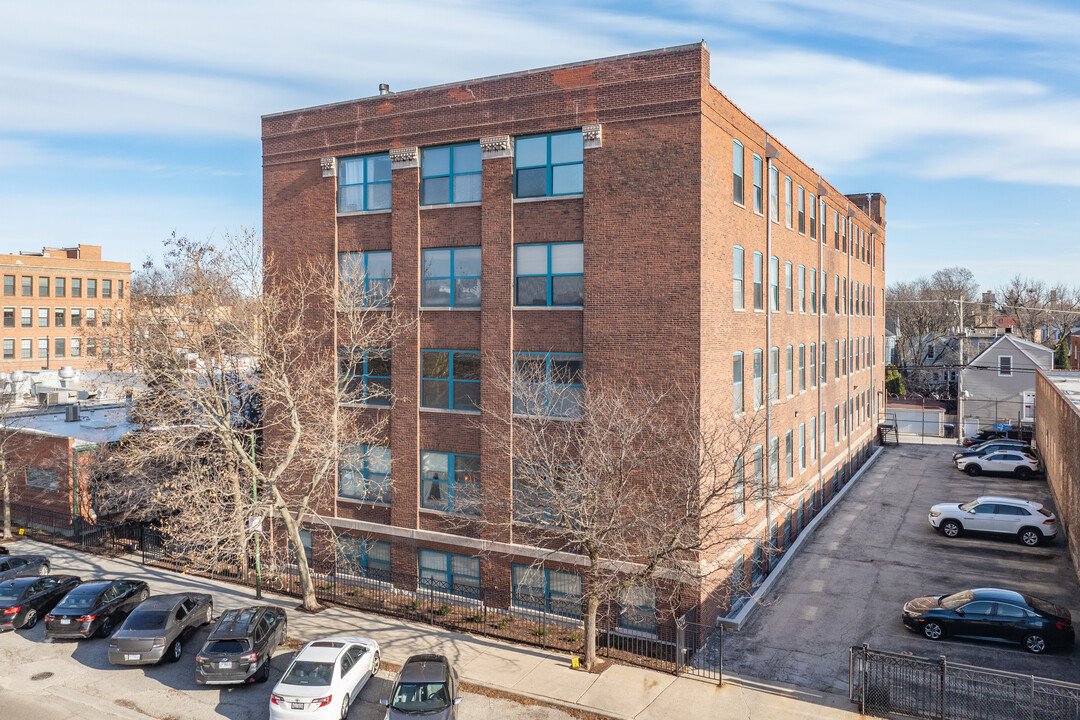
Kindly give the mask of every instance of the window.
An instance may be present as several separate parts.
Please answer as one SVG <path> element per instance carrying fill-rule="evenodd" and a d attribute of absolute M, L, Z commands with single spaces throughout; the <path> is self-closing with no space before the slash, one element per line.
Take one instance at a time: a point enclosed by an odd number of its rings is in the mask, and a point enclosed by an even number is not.
<path fill-rule="evenodd" d="M 107 327 L 111 325 L 112 317 L 112 313 L 111 308 L 102 308 L 101 312 L 102 316 L 102 321 L 101 323 L 102 327 Z"/>
<path fill-rule="evenodd" d="M 809 214 L 809 222 L 810 238 L 816 240 L 818 235 L 817 228 L 816 199 L 814 194 L 809 194 L 808 204 Z"/>
<path fill-rule="evenodd" d="M 28 297 L 33 295 L 33 280 L 32 276 L 21 276 L 21 296 Z"/>
<path fill-rule="evenodd" d="M 112 299 L 112 280 L 108 279 L 103 279 L 101 283 L 101 297 L 104 299 Z"/>
<path fill-rule="evenodd" d="M 811 343 L 809 347 L 810 369 L 809 368 L 810 386 L 811 388 L 816 387 L 817 381 L 817 362 L 816 364 L 817 347 L 817 343 Z"/>
<path fill-rule="evenodd" d="M 583 243 L 555 243 L 551 244 L 532 244 L 515 246 L 515 304 L 521 306 L 582 306 L 584 297 L 583 276 Z"/>
<path fill-rule="evenodd" d="M 810 267 L 809 272 L 810 304 L 811 313 L 816 314 L 818 313 L 817 293 L 817 280 L 816 269 Z"/>
<path fill-rule="evenodd" d="M 769 380 L 769 391 L 770 401 L 776 401 L 778 397 L 779 367 L 779 347 L 771 348 L 769 361 L 770 365 L 769 371 L 770 375 Z"/>
<path fill-rule="evenodd" d="M 760 156 L 753 154 L 753 180 L 754 186 L 753 207 L 754 213 L 763 214 L 763 175 L 762 160 Z"/>
<path fill-rule="evenodd" d="M 775 491 L 779 486 L 779 438 L 774 436 L 770 439 L 769 448 L 769 489 Z"/>
<path fill-rule="evenodd" d="M 621 628 L 655 634 L 657 625 L 656 620 L 656 595 L 655 588 L 637 585 L 626 589 L 620 592 L 618 626 Z"/>
<path fill-rule="evenodd" d="M 755 447 L 753 454 L 753 492 L 756 500 L 760 500 L 764 498 L 765 491 L 764 484 L 764 468 L 763 447 L 759 445 Z"/>
<path fill-rule="evenodd" d="M 836 404 L 834 407 L 834 444 L 838 444 L 841 436 L 840 433 L 840 405 Z"/>
<path fill-rule="evenodd" d="M 848 302 L 848 280 L 845 276 L 842 281 L 841 286 L 841 307 L 844 315 L 849 314 L 850 310 Z"/>
<path fill-rule="evenodd" d="M 514 413 L 556 417 L 572 418 L 579 416 L 583 379 L 583 355 L 573 353 L 545 353 L 519 352 L 515 355 L 515 386 Z"/>
<path fill-rule="evenodd" d="M 785 351 L 785 356 L 786 364 L 785 369 L 786 391 L 786 395 L 790 397 L 794 394 L 794 382 L 793 378 L 794 372 L 794 360 L 793 345 L 787 345 Z"/>
<path fill-rule="evenodd" d="M 387 307 L 390 303 L 392 268 L 392 253 L 388 251 L 370 251 L 368 252 L 342 252 L 338 254 L 339 262 L 339 302 L 350 307 Z"/>
<path fill-rule="evenodd" d="M 742 310 L 745 308 L 744 299 L 744 252 L 742 247 L 738 246 L 734 246 L 733 251 L 733 306 L 735 310 Z"/>
<path fill-rule="evenodd" d="M 422 251 L 422 280 L 421 305 L 431 307 L 479 307 L 481 302 L 481 249 L 477 247 L 463 248 L 433 249 Z"/>
<path fill-rule="evenodd" d="M 778 215 L 778 203 L 779 181 L 779 174 L 776 167 L 769 167 L 769 207 L 770 219 L 775 222 L 779 222 Z"/>
<path fill-rule="evenodd" d="M 826 412 L 821 412 L 819 420 L 820 448 L 820 454 L 822 458 L 824 458 L 826 451 L 827 432 L 826 419 L 827 417 Z"/>
<path fill-rule="evenodd" d="M 998 357 L 998 375 L 1007 377 L 1012 376 L 1012 356 L 1008 355 L 1003 355 Z"/>
<path fill-rule="evenodd" d="M 20 343 L 21 354 L 20 355 L 21 359 L 31 359 L 32 357 L 33 340 L 29 338 L 23 338 Z"/>
<path fill-rule="evenodd" d="M 49 327 L 49 308 L 38 308 L 38 327 Z"/>
<path fill-rule="evenodd" d="M 421 365 L 421 407 L 463 410 L 475 410 L 479 409 L 480 395 L 481 361 L 479 352 L 432 350 L 423 350 Z"/>
<path fill-rule="evenodd" d="M 66 309 L 62 308 L 54 308 L 54 327 L 66 327 Z"/>
<path fill-rule="evenodd" d="M 350 351 L 343 349 L 339 352 L 339 382 L 342 386 L 343 402 L 359 402 L 374 406 L 390 407 L 391 401 L 391 351 L 387 349 L 356 350 Z"/>
<path fill-rule="evenodd" d="M 806 199 L 804 187 L 799 184 L 798 189 L 798 233 L 805 235 L 806 233 Z"/>
<path fill-rule="evenodd" d="M 423 149 L 421 155 L 421 205 L 432 205 L 474 202 L 481 201 L 481 149 L 479 142 L 459 145 Z"/>
<path fill-rule="evenodd" d="M 840 236 L 841 252 L 847 254 L 847 239 L 846 230 L 847 218 L 840 218 Z"/>
<path fill-rule="evenodd" d="M 847 438 L 849 424 L 850 412 L 847 400 L 842 403 L 842 412 L 841 412 L 843 436 Z"/>
<path fill-rule="evenodd" d="M 420 452 L 421 477 L 421 507 L 448 512 L 459 512 L 469 514 L 477 512 L 480 486 L 480 456 L 424 451 Z"/>
<path fill-rule="evenodd" d="M 822 268 L 820 275 L 820 288 L 821 314 L 823 315 L 827 314 L 828 297 L 827 288 L 827 272 Z"/>
<path fill-rule="evenodd" d="M 581 130 L 562 133 L 519 138 L 515 142 L 515 197 L 520 198 L 581 194 L 583 190 L 583 138 Z"/>
<path fill-rule="evenodd" d="M 763 390 L 763 351 L 759 349 L 755 349 L 753 355 L 753 401 L 755 409 L 762 407 L 764 405 Z"/>
<path fill-rule="evenodd" d="M 788 229 L 792 229 L 793 225 L 793 207 L 792 184 L 791 177 L 785 176 L 785 225 Z"/>
<path fill-rule="evenodd" d="M 800 423 L 799 428 L 799 467 L 800 471 L 806 469 L 806 428 L 805 423 Z"/>
<path fill-rule="evenodd" d="M 6 360 L 13 360 L 15 357 L 15 343 L 14 339 L 3 339 L 3 358 Z"/>
<path fill-rule="evenodd" d="M 6 296 L 15 296 L 15 275 L 5 275 L 3 279 L 3 294 Z"/>
<path fill-rule="evenodd" d="M 738 413 L 743 412 L 745 408 L 744 403 L 743 376 L 743 353 L 737 351 L 733 356 L 733 412 Z"/>
<path fill-rule="evenodd" d="M 834 278 L 834 297 L 835 313 L 839 315 L 841 312 L 841 306 L 840 293 L 841 283 L 840 278 L 837 274 Z"/>
<path fill-rule="evenodd" d="M 466 556 L 423 549 L 418 549 L 420 584 L 421 586 L 458 595 L 476 598 L 480 597 L 481 578 L 480 573 L 480 559 Z"/>
<path fill-rule="evenodd" d="M 121 300 L 124 296 L 124 280 L 118 280 L 117 282 L 118 288 L 118 293 L 117 295 Z"/>
<path fill-rule="evenodd" d="M 341 159 L 338 164 L 338 204 L 337 209 L 339 213 L 355 212 L 390 209 L 391 205 L 391 161 L 388 153 Z"/>
<path fill-rule="evenodd" d="M 806 313 L 806 270 L 805 266 L 800 264 L 798 267 L 798 305 L 800 313 Z"/>
<path fill-rule="evenodd" d="M 515 606 L 571 617 L 582 617 L 582 577 L 577 574 L 515 564 L 512 567 L 512 601 Z"/>
<path fill-rule="evenodd" d="M 849 348 L 847 339 L 842 339 L 840 342 L 840 351 L 842 370 L 843 375 L 848 375 L 849 369 L 848 360 L 849 352 Z"/>
<path fill-rule="evenodd" d="M 788 430 L 785 435 L 785 446 L 786 474 L 787 479 L 790 480 L 794 477 L 794 465 L 793 430 Z"/>
<path fill-rule="evenodd" d="M 735 459 L 733 471 L 733 494 L 734 518 L 736 522 L 741 521 L 745 518 L 745 465 L 742 455 Z"/>
<path fill-rule="evenodd" d="M 71 357 L 81 357 L 81 340 L 78 338 L 72 338 L 70 342 L 70 353 Z"/>
<path fill-rule="evenodd" d="M 54 357 L 58 358 L 62 358 L 66 356 L 66 342 L 64 338 L 58 338 L 60 337 L 54 339 Z"/>
<path fill-rule="evenodd" d="M 3 309 L 3 327 L 8 328 L 15 328 L 15 308 L 11 307 Z"/>
<path fill-rule="evenodd" d="M 744 205 L 744 151 L 743 146 L 739 141 L 735 140 L 733 142 L 733 201 L 740 206 Z"/>
<path fill-rule="evenodd" d="M 770 306 L 772 311 L 778 312 L 780 304 L 779 283 L 779 262 L 777 256 L 771 256 L 769 270 L 770 296 Z"/>
<path fill-rule="evenodd" d="M 811 417 L 809 425 L 809 458 L 812 463 L 816 458 L 816 417 Z"/>
<path fill-rule="evenodd" d="M 370 503 L 390 504 L 391 499 L 391 449 L 387 447 L 358 444 L 342 443 L 338 465 L 339 497 Z"/>
<path fill-rule="evenodd" d="M 336 572 L 359 576 L 389 583 L 392 579 L 391 562 L 391 545 L 387 542 L 337 535 L 336 540 Z"/>
<path fill-rule="evenodd" d="M 86 323 L 87 327 L 96 327 L 97 323 L 97 317 L 95 308 L 86 308 Z"/>
<path fill-rule="evenodd" d="M 33 326 L 32 308 L 25 307 L 21 309 L 20 315 L 21 323 L 21 327 L 26 328 Z"/>
<path fill-rule="evenodd" d="M 94 338 L 86 338 L 86 355 L 93 357 L 97 355 L 96 346 L 96 342 Z"/>
<path fill-rule="evenodd" d="M 785 262 L 785 293 L 786 309 L 788 313 L 794 313 L 793 283 L 792 272 L 792 262 Z"/>
<path fill-rule="evenodd" d="M 838 210 L 833 210 L 834 244 L 834 250 L 840 250 L 840 228 L 841 228 L 839 212 Z"/>
<path fill-rule="evenodd" d="M 97 298 L 97 279 L 87 279 L 86 296 L 89 298 Z"/>
<path fill-rule="evenodd" d="M 764 309 L 763 288 L 763 254 L 756 251 L 753 255 L 753 277 L 754 309 L 759 311 Z"/>
<path fill-rule="evenodd" d="M 820 342 L 820 383 L 824 386 L 827 382 L 827 345 L 825 341 Z"/>
<path fill-rule="evenodd" d="M 32 466 L 27 468 L 26 486 L 51 491 L 59 491 L 59 474 L 56 470 Z"/>
<path fill-rule="evenodd" d="M 838 339 L 834 339 L 834 378 L 838 379 L 841 375 L 841 341 Z"/>
<path fill-rule="evenodd" d="M 82 278 L 71 278 L 71 297 L 78 298 L 82 296 Z"/>
<path fill-rule="evenodd" d="M 38 358 L 43 359 L 47 359 L 49 356 L 49 346 L 47 338 L 38 338 Z"/>
<path fill-rule="evenodd" d="M 70 313 L 71 327 L 81 327 L 82 321 L 82 313 L 80 308 L 71 308 Z"/>
<path fill-rule="evenodd" d="M 826 222 L 827 220 L 827 207 L 824 199 L 820 199 L 819 203 L 820 239 L 823 244 L 827 244 Z"/>
<path fill-rule="evenodd" d="M 66 279 L 62 277 L 58 277 L 54 279 L 54 289 L 55 297 L 66 297 Z"/>
<path fill-rule="evenodd" d="M 802 392 L 806 390 L 806 367 L 805 363 L 806 357 L 806 350 L 805 345 L 800 344 L 798 350 L 799 385 L 799 391 Z"/>

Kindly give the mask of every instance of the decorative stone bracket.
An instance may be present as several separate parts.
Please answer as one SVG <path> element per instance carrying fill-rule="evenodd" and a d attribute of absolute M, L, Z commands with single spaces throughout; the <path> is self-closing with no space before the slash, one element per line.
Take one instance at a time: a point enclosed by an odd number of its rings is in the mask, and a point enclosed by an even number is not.
<path fill-rule="evenodd" d="M 415 146 L 410 147 L 392 148 L 389 151 L 391 163 L 391 169 L 396 170 L 415 167 L 419 167 L 419 149 Z"/>
<path fill-rule="evenodd" d="M 324 178 L 329 177 L 333 177 L 336 175 L 337 165 L 335 157 L 327 157 L 319 159 L 322 171 L 322 175 Z"/>
<path fill-rule="evenodd" d="M 582 127 L 582 131 L 585 149 L 596 148 L 602 147 L 602 128 L 601 124 L 590 124 Z"/>
<path fill-rule="evenodd" d="M 481 138 L 480 142 L 482 155 L 482 160 L 492 159 L 506 157 L 513 157 L 513 142 L 509 135 Z"/>

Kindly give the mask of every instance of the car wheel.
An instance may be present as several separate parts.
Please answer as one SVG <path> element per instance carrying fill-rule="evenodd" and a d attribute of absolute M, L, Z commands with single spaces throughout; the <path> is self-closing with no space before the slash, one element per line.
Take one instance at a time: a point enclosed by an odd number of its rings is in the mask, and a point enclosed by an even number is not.
<path fill-rule="evenodd" d="M 1029 547 L 1037 546 L 1042 541 L 1042 535 L 1037 529 L 1031 528 L 1023 528 L 1019 534 L 1020 541 L 1025 545 Z"/>
<path fill-rule="evenodd" d="M 1031 469 L 1024 466 L 1020 466 L 1014 470 L 1015 477 L 1021 480 L 1026 480 L 1030 478 L 1031 474 Z"/>
<path fill-rule="evenodd" d="M 50 565 L 48 563 L 42 564 L 39 569 L 39 576 L 46 576 L 50 574 L 51 570 Z"/>
<path fill-rule="evenodd" d="M 955 538 L 961 534 L 962 528 L 958 522 L 951 520 L 947 520 L 941 526 L 941 531 L 946 537 Z"/>
<path fill-rule="evenodd" d="M 1042 653 L 1046 650 L 1047 646 L 1045 639 L 1041 635 L 1035 634 L 1030 634 L 1025 639 L 1024 644 L 1026 649 L 1033 654 L 1038 654 Z"/>
<path fill-rule="evenodd" d="M 280 639 L 278 645 L 281 646 L 285 644 L 287 640 L 287 631 L 288 629 L 287 622 L 283 622 L 282 627 Z"/>
<path fill-rule="evenodd" d="M 269 659 L 263 664 L 261 669 L 257 672 L 256 676 L 255 681 L 259 683 L 265 683 L 269 679 L 270 671 L 270 664 Z"/>
<path fill-rule="evenodd" d="M 207 624 L 213 621 L 213 605 L 212 600 L 208 605 L 206 613 L 206 618 L 203 624 Z"/>
<path fill-rule="evenodd" d="M 341 720 L 346 720 L 348 715 L 350 703 L 350 698 L 348 694 L 346 694 L 343 699 L 340 715 Z"/>
<path fill-rule="evenodd" d="M 108 637 L 112 634 L 113 626 L 113 619 L 110 615 L 104 619 L 101 625 L 99 631 L 100 636 L 104 638 Z"/>
<path fill-rule="evenodd" d="M 965 467 L 965 472 L 970 476 L 976 476 L 981 475 L 982 469 L 979 465 L 975 464 L 970 464 Z"/>
<path fill-rule="evenodd" d="M 175 662 L 179 661 L 182 655 L 182 645 L 180 639 L 178 638 L 174 640 L 167 653 L 167 658 L 169 662 Z"/>
<path fill-rule="evenodd" d="M 376 652 L 373 658 L 371 668 L 371 676 L 373 677 L 377 675 L 380 669 L 381 665 L 381 660 L 380 653 Z"/>
<path fill-rule="evenodd" d="M 944 629 L 937 623 L 932 621 L 924 624 L 923 631 L 924 636 L 932 640 L 940 640 L 944 635 Z"/>
<path fill-rule="evenodd" d="M 38 615 L 36 609 L 30 608 L 26 614 L 22 625 L 22 629 L 31 629 L 36 626 L 38 619 Z"/>
<path fill-rule="evenodd" d="M 144 588 L 138 595 L 138 602 L 143 602 L 148 598 L 149 594 L 149 590 Z"/>

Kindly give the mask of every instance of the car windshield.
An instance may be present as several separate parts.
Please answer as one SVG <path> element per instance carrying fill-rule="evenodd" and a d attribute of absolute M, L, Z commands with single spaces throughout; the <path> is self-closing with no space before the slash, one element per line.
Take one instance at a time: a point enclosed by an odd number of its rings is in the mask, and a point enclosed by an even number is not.
<path fill-rule="evenodd" d="M 1067 609 L 1061 607 L 1035 597 L 1025 595 L 1024 598 L 1028 605 L 1043 613 L 1057 617 L 1071 619 L 1071 615 Z"/>
<path fill-rule="evenodd" d="M 967 503 L 960 505 L 960 509 L 966 511 L 972 509 L 978 505 L 978 501 L 972 501 Z"/>
<path fill-rule="evenodd" d="M 333 675 L 334 664 L 330 663 L 320 663 L 300 660 L 293 663 L 289 668 L 281 682 L 285 684 L 304 686 L 330 686 Z"/>
<path fill-rule="evenodd" d="M 21 588 L 15 588 L 10 587 L 6 588 L 0 588 L 0 605 L 4 605 L 12 603 L 18 600 L 21 596 L 22 592 Z"/>
<path fill-rule="evenodd" d="M 964 591 L 943 597 L 940 601 L 940 606 L 945 609 L 953 610 L 973 600 L 974 596 L 973 591 Z"/>
<path fill-rule="evenodd" d="M 210 642 L 203 652 L 214 654 L 234 654 L 247 652 L 248 648 L 248 641 L 245 639 L 223 639 Z"/>
<path fill-rule="evenodd" d="M 84 593 L 80 594 L 70 594 L 61 600 L 54 609 L 54 612 L 77 611 L 89 609 L 93 607 L 97 594 L 89 594 Z"/>
<path fill-rule="evenodd" d="M 163 611 L 143 611 L 132 613 L 124 624 L 124 630 L 158 630 L 164 628 L 168 617 L 168 613 Z"/>
<path fill-rule="evenodd" d="M 402 683 L 398 685 L 391 703 L 391 708 L 403 712 L 431 712 L 446 707 L 449 703 L 448 691 L 444 682 L 430 682 L 428 683 Z"/>

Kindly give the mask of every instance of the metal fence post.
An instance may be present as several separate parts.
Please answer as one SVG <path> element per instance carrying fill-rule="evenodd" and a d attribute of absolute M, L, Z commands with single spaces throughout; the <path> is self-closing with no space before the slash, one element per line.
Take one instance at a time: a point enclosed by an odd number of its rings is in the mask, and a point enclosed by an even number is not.
<path fill-rule="evenodd" d="M 865 642 L 862 646 L 861 659 L 861 674 L 860 697 L 860 713 L 865 712 L 865 707 L 867 691 L 868 673 L 869 658 L 868 657 L 869 645 Z"/>
<path fill-rule="evenodd" d="M 945 656 L 941 654 L 940 659 L 939 700 L 940 704 L 939 715 L 940 720 L 945 720 L 947 714 L 946 691 L 947 661 Z"/>
<path fill-rule="evenodd" d="M 682 617 L 676 618 L 676 637 L 675 662 L 675 674 L 678 676 L 681 672 L 686 651 L 686 640 L 685 636 L 686 620 Z"/>

